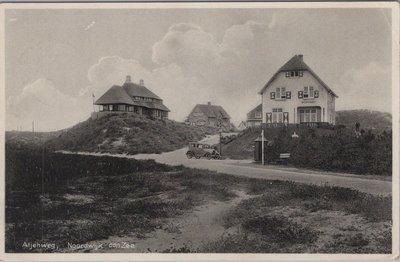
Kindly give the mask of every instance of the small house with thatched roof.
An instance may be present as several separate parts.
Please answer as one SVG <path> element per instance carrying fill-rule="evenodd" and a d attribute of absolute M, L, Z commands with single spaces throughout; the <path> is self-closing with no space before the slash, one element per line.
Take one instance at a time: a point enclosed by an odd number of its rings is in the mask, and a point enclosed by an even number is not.
<path fill-rule="evenodd" d="M 185 122 L 190 125 L 197 126 L 209 126 L 221 128 L 223 130 L 227 131 L 231 129 L 230 117 L 223 107 L 218 105 L 212 105 L 210 101 L 206 104 L 197 104 L 188 116 Z"/>
<path fill-rule="evenodd" d="M 139 84 L 133 83 L 131 80 L 131 76 L 127 76 L 125 82 L 122 86 L 114 85 L 103 94 L 94 104 L 98 106 L 98 112 L 93 113 L 91 118 L 97 118 L 112 113 L 116 113 L 125 112 L 149 116 L 162 119 L 164 118 L 168 118 L 168 112 L 170 111 L 163 103 L 162 99 L 144 86 L 144 81 L 141 79 Z"/>

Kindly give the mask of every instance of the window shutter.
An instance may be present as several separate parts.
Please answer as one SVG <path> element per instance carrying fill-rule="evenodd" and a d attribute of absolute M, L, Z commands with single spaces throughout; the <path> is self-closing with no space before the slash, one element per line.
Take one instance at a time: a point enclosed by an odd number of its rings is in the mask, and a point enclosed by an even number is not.
<path fill-rule="evenodd" d="M 275 99 L 275 92 L 271 92 L 270 94 L 270 98 L 273 99 Z"/>
<path fill-rule="evenodd" d="M 298 98 L 303 98 L 303 91 L 298 91 Z"/>
<path fill-rule="evenodd" d="M 283 112 L 283 121 L 284 123 L 288 123 L 289 121 L 289 113 L 287 112 Z"/>
<path fill-rule="evenodd" d="M 272 114 L 270 113 L 266 113 L 266 123 L 271 123 L 272 121 Z"/>
<path fill-rule="evenodd" d="M 291 91 L 287 91 L 286 94 L 286 99 L 291 99 Z"/>
<path fill-rule="evenodd" d="M 319 91 L 314 91 L 314 98 L 318 98 L 319 96 Z"/>

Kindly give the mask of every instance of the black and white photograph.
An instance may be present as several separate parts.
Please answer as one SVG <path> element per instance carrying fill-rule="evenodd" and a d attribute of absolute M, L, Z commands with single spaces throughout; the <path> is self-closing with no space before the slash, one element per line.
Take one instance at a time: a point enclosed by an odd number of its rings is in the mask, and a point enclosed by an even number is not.
<path fill-rule="evenodd" d="M 2 257 L 5 261 L 19 259 L 32 261 L 50 253 L 68 262 L 85 253 L 81 259 L 111 254 L 116 259 L 121 255 L 152 255 L 154 259 L 181 257 L 206 260 L 224 254 L 223 258 L 272 259 L 274 255 L 287 255 L 286 259 L 298 259 L 310 254 L 321 260 L 351 257 L 359 260 L 372 258 L 395 259 L 399 254 L 399 192 L 399 6 L 395 2 L 361 3 L 148 3 L 110 4 L 6 4 L 2 6 L 2 102 L 2 189 Z"/>

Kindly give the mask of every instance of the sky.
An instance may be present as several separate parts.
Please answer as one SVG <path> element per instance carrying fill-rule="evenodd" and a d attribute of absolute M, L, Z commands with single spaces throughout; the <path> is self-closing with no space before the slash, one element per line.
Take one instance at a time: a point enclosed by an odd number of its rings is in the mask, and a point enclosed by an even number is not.
<path fill-rule="evenodd" d="M 34 9 L 5 10 L 5 66 L 6 130 L 31 130 L 31 123 L 35 121 L 35 131 L 51 131 L 69 127 L 87 119 L 93 110 L 92 93 L 98 98 L 112 85 L 123 84 L 126 75 L 131 75 L 134 83 L 142 79 L 147 87 L 163 99 L 164 103 L 171 111 L 169 118 L 183 122 L 195 105 L 209 102 L 223 106 L 236 125 L 246 118 L 246 113 L 262 102 L 258 92 L 279 68 L 296 54 L 303 54 L 305 61 L 339 97 L 336 101 L 336 110 L 367 109 L 391 112 L 391 11 L 383 9 L 280 9 L 263 8 L 241 9 L 130 9 Z"/>

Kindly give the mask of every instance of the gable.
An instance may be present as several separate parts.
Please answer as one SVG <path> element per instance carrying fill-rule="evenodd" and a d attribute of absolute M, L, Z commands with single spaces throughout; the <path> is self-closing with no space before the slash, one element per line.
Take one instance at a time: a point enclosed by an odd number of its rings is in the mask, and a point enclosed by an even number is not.
<path fill-rule="evenodd" d="M 256 116 L 256 112 L 262 112 L 262 104 L 261 104 L 257 106 L 248 113 L 247 114 L 247 118 L 255 118 Z"/>
<path fill-rule="evenodd" d="M 292 98 L 298 97 L 298 91 L 303 91 L 305 86 L 313 86 L 315 91 L 320 91 L 320 97 L 326 97 L 322 94 L 326 94 L 326 96 L 333 96 L 320 82 L 317 78 L 315 78 L 309 71 L 303 72 L 303 76 L 296 79 L 287 78 L 284 71 L 277 74 L 274 80 L 267 87 L 262 94 L 270 97 L 270 92 L 276 92 L 276 88 L 283 87 L 288 91 L 290 91 Z"/>
<path fill-rule="evenodd" d="M 301 55 L 296 55 L 293 57 L 278 70 L 270 79 L 258 93 L 262 95 L 269 86 L 281 75 L 291 71 L 300 71 L 304 73 L 307 72 L 312 75 L 313 78 L 317 80 L 319 84 L 327 90 L 327 92 L 337 98 L 338 97 L 322 80 L 303 60 L 303 56 Z M 304 77 L 299 77 L 295 79 L 294 79 L 288 78 L 293 81 L 298 80 L 296 79 L 300 80 Z"/>

